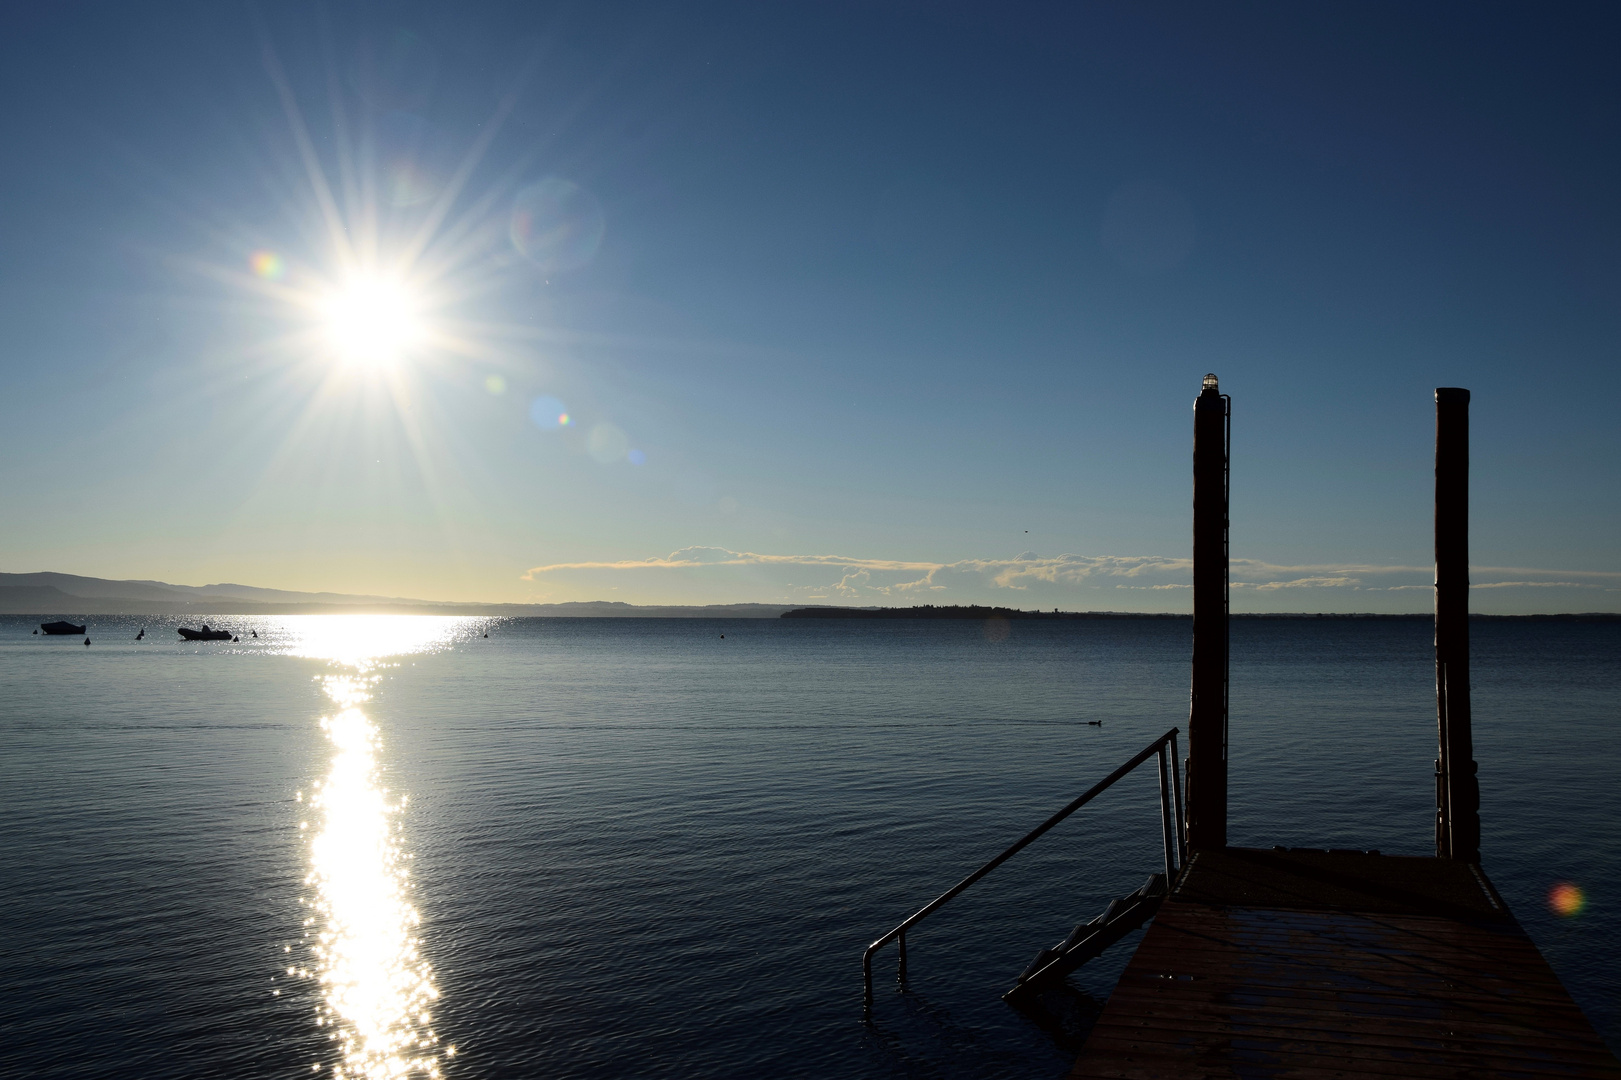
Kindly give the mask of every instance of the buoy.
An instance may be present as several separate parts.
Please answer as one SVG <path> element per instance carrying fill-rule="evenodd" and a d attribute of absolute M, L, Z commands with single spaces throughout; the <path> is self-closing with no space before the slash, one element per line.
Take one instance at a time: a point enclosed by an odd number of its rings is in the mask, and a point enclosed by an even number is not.
<path fill-rule="evenodd" d="M 255 631 L 252 631 L 252 635 L 254 638 L 258 638 L 257 630 L 253 630 Z"/>
<path fill-rule="evenodd" d="M 721 633 L 720 638 L 724 640 L 725 636 L 726 635 L 722 634 Z"/>
<path fill-rule="evenodd" d="M 240 636 L 232 637 L 233 643 L 240 643 Z"/>
<path fill-rule="evenodd" d="M 88 647 L 91 645 L 91 640 L 87 637 L 84 641 L 84 645 Z"/>
<path fill-rule="evenodd" d="M 144 626 L 138 634 L 136 640 L 138 641 L 144 639 Z"/>

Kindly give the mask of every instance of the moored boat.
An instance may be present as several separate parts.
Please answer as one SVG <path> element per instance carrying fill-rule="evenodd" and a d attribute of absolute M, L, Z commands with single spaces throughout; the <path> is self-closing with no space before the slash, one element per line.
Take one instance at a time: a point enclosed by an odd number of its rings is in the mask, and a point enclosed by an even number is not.
<path fill-rule="evenodd" d="M 77 625 L 64 621 L 55 621 L 53 622 L 40 624 L 40 628 L 48 635 L 81 635 L 87 632 L 86 625 Z"/>
<path fill-rule="evenodd" d="M 185 641 L 216 641 L 231 640 L 233 636 L 231 631 L 212 629 L 205 623 L 200 630 L 196 630 L 183 627 L 177 628 L 177 632 Z"/>

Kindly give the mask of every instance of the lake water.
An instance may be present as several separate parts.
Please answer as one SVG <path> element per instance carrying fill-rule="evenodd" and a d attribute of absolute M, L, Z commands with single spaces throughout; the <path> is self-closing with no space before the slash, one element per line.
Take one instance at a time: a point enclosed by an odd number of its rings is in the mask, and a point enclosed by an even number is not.
<path fill-rule="evenodd" d="M 1133 937 L 1072 977 L 1074 992 L 1032 1018 L 998 1000 L 1035 953 L 1154 872 L 1160 859 L 1157 785 L 1152 767 L 1140 769 L 910 935 L 911 992 L 895 993 L 893 949 L 881 956 L 873 1024 L 861 1022 L 861 948 L 1186 716 L 1189 634 L 1186 621 L 1015 622 L 1006 636 L 973 622 L 436 619 L 423 617 L 218 617 L 243 643 L 177 644 L 173 618 L 90 618 L 92 640 L 33 637 L 34 619 L 0 617 L 1 1026 L 7 1074 L 75 1077 L 417 1075 L 457 1077 L 1060 1077 L 1137 939 Z M 1602 1035 L 1621 1047 L 1621 784 L 1621 623 L 1484 622 L 1473 626 L 1474 709 L 1486 870 Z M 1427 855 L 1433 843 L 1434 680 L 1426 622 L 1241 619 L 1232 628 L 1231 837 L 1233 844 L 1376 848 Z M 1563 882 L 1583 890 L 1580 911 L 1556 914 L 1548 895 Z"/>

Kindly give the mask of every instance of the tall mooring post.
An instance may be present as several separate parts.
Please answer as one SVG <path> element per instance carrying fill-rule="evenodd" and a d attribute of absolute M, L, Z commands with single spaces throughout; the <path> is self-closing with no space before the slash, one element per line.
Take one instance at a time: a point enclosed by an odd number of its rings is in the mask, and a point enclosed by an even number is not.
<path fill-rule="evenodd" d="M 1478 781 L 1472 746 L 1469 675 L 1468 574 L 1469 390 L 1449 387 L 1435 389 L 1436 415 L 1434 540 L 1435 554 L 1435 648 L 1439 749 L 1436 765 L 1436 856 L 1478 864 L 1480 837 Z"/>
<path fill-rule="evenodd" d="M 1228 607 L 1228 503 L 1231 399 L 1220 393 L 1216 375 L 1207 374 L 1194 407 L 1193 639 L 1192 684 L 1188 730 L 1189 752 L 1187 767 L 1187 838 L 1190 849 L 1223 848 L 1227 843 Z"/>

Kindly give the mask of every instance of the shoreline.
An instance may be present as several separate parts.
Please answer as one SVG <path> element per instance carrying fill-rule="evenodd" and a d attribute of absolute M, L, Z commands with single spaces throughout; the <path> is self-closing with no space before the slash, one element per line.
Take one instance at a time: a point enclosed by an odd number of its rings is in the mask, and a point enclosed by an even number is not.
<path fill-rule="evenodd" d="M 1090 611 L 1060 612 L 994 608 L 965 608 L 951 613 L 914 613 L 909 609 L 877 608 L 793 608 L 786 605 L 640 606 L 606 603 L 581 603 L 577 605 L 455 605 L 227 604 L 114 606 L 93 601 L 85 606 L 10 610 L 0 609 L 0 617 L 44 620 L 100 617 L 187 618 L 225 616 L 245 618 L 296 615 L 425 615 L 511 619 L 675 620 L 745 620 L 968 621 L 1001 618 L 1013 621 L 1156 621 L 1193 619 L 1189 613 Z M 1239 621 L 1279 620 L 1396 621 L 1401 622 L 1434 621 L 1431 613 L 1231 613 L 1230 618 Z M 1621 612 L 1588 612 L 1584 613 L 1469 614 L 1470 622 L 1503 622 L 1605 623 L 1621 621 Z"/>

